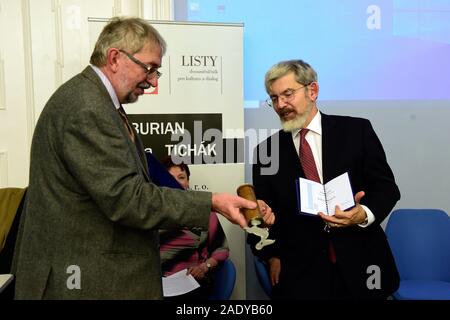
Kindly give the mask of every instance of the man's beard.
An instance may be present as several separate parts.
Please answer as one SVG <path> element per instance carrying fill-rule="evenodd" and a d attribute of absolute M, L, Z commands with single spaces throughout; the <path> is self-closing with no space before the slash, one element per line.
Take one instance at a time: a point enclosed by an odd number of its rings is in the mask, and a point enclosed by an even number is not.
<path fill-rule="evenodd" d="M 125 97 L 125 101 L 122 103 L 133 103 L 137 101 L 139 97 L 139 95 L 135 94 L 133 89 L 133 91 L 129 92 L 129 94 Z M 138 87 L 144 90 L 145 90 L 151 87 L 151 84 L 145 81 L 138 84 Z"/>
<path fill-rule="evenodd" d="M 284 121 L 280 118 L 283 131 L 287 132 L 291 132 L 304 128 L 307 120 L 311 113 L 313 107 L 313 103 L 308 103 L 306 109 L 302 114 L 298 114 L 294 119 Z"/>
<path fill-rule="evenodd" d="M 133 91 L 129 93 L 125 98 L 123 103 L 125 104 L 132 103 L 136 102 L 137 101 L 139 96 L 135 94 L 134 93 Z"/>

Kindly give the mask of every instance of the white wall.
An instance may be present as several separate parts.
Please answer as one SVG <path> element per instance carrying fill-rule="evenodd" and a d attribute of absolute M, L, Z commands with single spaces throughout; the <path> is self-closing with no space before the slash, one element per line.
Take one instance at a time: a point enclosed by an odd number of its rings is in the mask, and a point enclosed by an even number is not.
<path fill-rule="evenodd" d="M 24 35 L 24 22 L 27 21 L 26 10 L 23 9 L 20 1 L 0 0 L 0 187 L 11 186 L 24 187 L 28 182 L 28 156 L 32 131 L 31 123 L 32 107 L 32 96 L 25 76 L 28 70 L 29 64 L 26 60 L 25 45 L 28 39 Z"/>
<path fill-rule="evenodd" d="M 87 34 L 87 17 L 100 17 L 107 18 L 116 15 L 135 15 L 150 19 L 172 20 L 172 0 L 166 0 L 41 0 L 37 1 L 27 0 L 16 1 L 0 0 L 0 187 L 10 186 L 23 187 L 28 184 L 29 153 L 34 126 L 47 99 L 60 84 L 81 70 L 88 63 L 85 59 L 89 46 Z"/>

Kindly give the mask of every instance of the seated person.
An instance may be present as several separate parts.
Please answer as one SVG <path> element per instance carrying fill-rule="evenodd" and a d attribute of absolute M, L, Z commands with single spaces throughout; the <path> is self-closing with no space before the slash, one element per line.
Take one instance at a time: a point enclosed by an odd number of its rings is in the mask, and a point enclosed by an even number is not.
<path fill-rule="evenodd" d="M 200 287 L 186 294 L 174 297 L 169 297 L 169 299 L 207 299 L 210 294 L 214 277 L 214 269 L 229 256 L 229 250 L 225 235 L 215 212 L 211 212 L 208 231 L 197 229 L 160 230 L 160 253 L 163 276 L 167 276 L 187 268 L 189 273 L 200 283 Z M 177 165 L 173 163 L 171 158 L 167 157 L 161 161 L 168 170 L 184 189 L 189 189 L 189 184 L 190 170 L 186 164 L 182 163 Z"/>

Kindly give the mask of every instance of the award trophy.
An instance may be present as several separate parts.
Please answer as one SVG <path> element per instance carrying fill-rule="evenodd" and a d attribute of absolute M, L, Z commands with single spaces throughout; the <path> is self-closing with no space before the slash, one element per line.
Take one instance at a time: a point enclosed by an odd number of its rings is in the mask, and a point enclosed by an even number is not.
<path fill-rule="evenodd" d="M 276 241 L 274 240 L 268 239 L 269 233 L 268 227 L 266 227 L 261 216 L 259 205 L 254 209 L 242 209 L 243 211 L 249 227 L 244 228 L 247 232 L 255 235 L 260 237 L 261 240 L 257 243 L 255 247 L 257 250 L 261 250 L 264 246 L 272 244 Z M 256 202 L 256 198 L 253 185 L 249 184 L 244 184 L 239 186 L 237 190 L 237 194 L 242 197 L 248 200 Z"/>

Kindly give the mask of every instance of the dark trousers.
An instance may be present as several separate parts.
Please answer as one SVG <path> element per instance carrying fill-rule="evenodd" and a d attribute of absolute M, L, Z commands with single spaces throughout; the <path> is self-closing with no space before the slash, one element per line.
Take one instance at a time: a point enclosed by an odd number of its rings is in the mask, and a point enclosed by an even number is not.
<path fill-rule="evenodd" d="M 310 264 L 308 269 L 299 267 L 299 264 L 293 261 L 281 261 L 282 269 L 279 284 L 274 287 L 272 296 L 274 300 L 346 300 L 354 298 L 349 291 L 340 271 L 338 263 L 334 264 L 328 261 L 324 261 L 319 265 L 314 263 Z"/>

